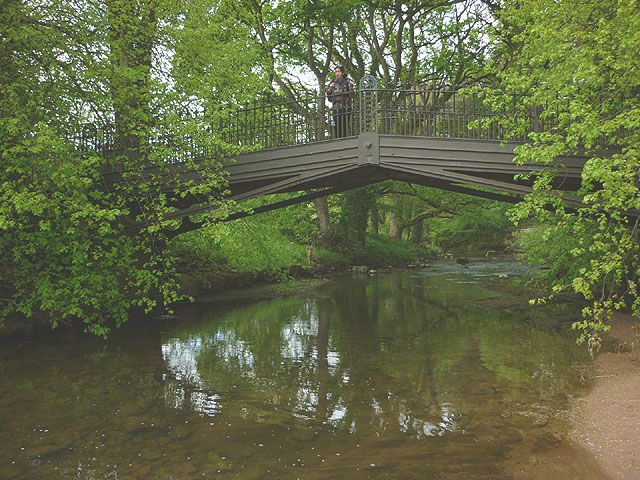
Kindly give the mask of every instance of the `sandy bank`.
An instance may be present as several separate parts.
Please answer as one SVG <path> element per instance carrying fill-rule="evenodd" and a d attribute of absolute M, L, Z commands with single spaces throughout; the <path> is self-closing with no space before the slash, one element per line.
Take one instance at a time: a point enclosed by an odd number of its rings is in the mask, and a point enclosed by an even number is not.
<path fill-rule="evenodd" d="M 632 317 L 628 315 L 617 315 L 612 324 L 611 336 L 617 343 L 612 352 L 601 352 L 595 361 L 594 385 L 586 396 L 575 401 L 571 414 L 574 426 L 571 435 L 572 440 L 592 454 L 609 477 L 616 480 L 640 480 L 640 343 L 637 336 L 639 332 Z"/>

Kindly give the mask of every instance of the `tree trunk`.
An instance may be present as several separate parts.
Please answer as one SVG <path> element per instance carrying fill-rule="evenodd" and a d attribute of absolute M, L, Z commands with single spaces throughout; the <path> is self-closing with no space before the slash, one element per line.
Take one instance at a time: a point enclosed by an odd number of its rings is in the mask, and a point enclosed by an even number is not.
<path fill-rule="evenodd" d="M 379 234 L 379 214 L 378 205 L 376 199 L 373 199 L 370 211 L 370 218 L 371 232 L 376 235 Z"/>
<path fill-rule="evenodd" d="M 334 236 L 334 232 L 331 226 L 330 219 L 330 214 L 327 197 L 321 197 L 314 200 L 314 204 L 318 216 L 319 228 L 319 239 L 320 243 L 325 244 L 329 243 Z M 324 84 L 327 76 L 317 75 L 318 87 L 318 117 L 313 120 L 315 121 L 316 139 L 321 140 L 325 138 L 325 106 L 323 94 Z"/>
<path fill-rule="evenodd" d="M 399 227 L 399 206 L 400 200 L 398 195 L 394 195 L 392 201 L 393 204 L 390 212 L 389 225 L 389 236 L 394 239 L 400 239 L 401 231 Z"/>
<path fill-rule="evenodd" d="M 152 0 L 135 3 L 128 0 L 107 0 L 106 5 L 109 27 L 111 75 L 109 85 L 114 111 L 116 148 L 129 160 L 130 166 L 137 166 L 145 153 L 144 148 L 152 123 L 149 101 L 153 47 L 156 39 L 157 25 L 156 3 Z"/>
<path fill-rule="evenodd" d="M 347 241 L 349 245 L 356 246 L 354 245 L 363 246 L 365 242 L 365 238 L 368 222 L 370 208 L 373 198 L 373 194 L 369 187 L 360 187 L 343 193 L 342 217 L 340 221 L 340 226 L 339 231 L 343 240 Z"/>
<path fill-rule="evenodd" d="M 389 226 L 389 237 L 393 238 L 394 239 L 398 239 L 400 234 L 400 231 L 398 227 L 398 213 L 394 211 L 392 211 L 391 213 L 390 211 Z"/>
<path fill-rule="evenodd" d="M 315 135 L 317 140 L 323 140 L 326 136 L 326 111 L 325 96 L 324 90 L 327 77 L 325 76 L 318 76 L 317 78 L 319 89 L 318 87 L 317 104 L 317 110 L 316 117 L 312 119 L 312 120 L 315 125 Z"/>
<path fill-rule="evenodd" d="M 318 218 L 319 234 L 320 232 L 319 239 L 320 243 L 326 244 L 334 237 L 334 233 L 330 223 L 330 216 L 327 197 L 321 197 L 313 200 L 317 212 Z"/>
<path fill-rule="evenodd" d="M 411 242 L 415 244 L 418 244 L 422 242 L 423 226 L 423 221 L 421 220 L 415 223 L 412 228 L 411 235 Z"/>

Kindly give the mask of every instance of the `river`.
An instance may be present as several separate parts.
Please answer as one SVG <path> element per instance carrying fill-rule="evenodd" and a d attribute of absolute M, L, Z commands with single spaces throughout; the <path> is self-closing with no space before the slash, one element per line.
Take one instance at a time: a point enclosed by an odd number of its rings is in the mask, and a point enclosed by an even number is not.
<path fill-rule="evenodd" d="M 193 478 L 286 479 L 360 479 L 373 478 L 424 479 L 599 478 L 588 455 L 565 438 L 570 425 L 565 414 L 572 399 L 584 394 L 590 361 L 566 327 L 567 310 L 529 308 L 526 297 L 497 293 L 498 272 L 517 277 L 523 270 L 510 262 L 472 261 L 467 267 L 443 261 L 426 268 L 337 277 L 287 296 L 255 297 L 249 291 L 229 302 L 201 303 L 183 308 L 176 319 L 134 321 L 105 341 L 63 332 L 0 339 L 0 479 L 189 479 Z"/>

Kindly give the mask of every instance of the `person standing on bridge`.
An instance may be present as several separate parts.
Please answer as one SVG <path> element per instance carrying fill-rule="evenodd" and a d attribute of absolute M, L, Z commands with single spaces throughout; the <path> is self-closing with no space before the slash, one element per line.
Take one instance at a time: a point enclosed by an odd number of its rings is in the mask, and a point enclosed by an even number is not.
<path fill-rule="evenodd" d="M 335 69 L 335 76 L 326 87 L 325 90 L 327 97 L 332 104 L 334 127 L 334 138 L 341 138 L 347 136 L 347 127 L 350 122 L 355 85 L 354 81 L 348 77 L 343 66 L 338 64 Z"/>

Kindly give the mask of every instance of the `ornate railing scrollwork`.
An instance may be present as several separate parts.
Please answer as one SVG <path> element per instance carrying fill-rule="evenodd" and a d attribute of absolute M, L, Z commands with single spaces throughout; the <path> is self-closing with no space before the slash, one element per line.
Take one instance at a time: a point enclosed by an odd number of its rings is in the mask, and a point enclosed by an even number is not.
<path fill-rule="evenodd" d="M 359 83 L 359 116 L 360 133 L 371 132 L 377 132 L 378 124 L 377 118 L 378 114 L 378 100 L 377 81 L 375 77 L 371 75 L 364 75 Z"/>

